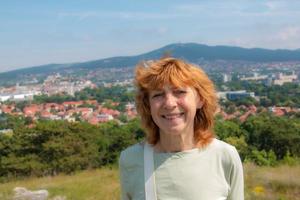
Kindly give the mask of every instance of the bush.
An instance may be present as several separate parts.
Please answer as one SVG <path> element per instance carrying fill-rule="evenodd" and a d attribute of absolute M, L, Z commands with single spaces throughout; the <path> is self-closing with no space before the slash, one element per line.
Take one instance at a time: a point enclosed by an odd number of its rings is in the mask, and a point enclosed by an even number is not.
<path fill-rule="evenodd" d="M 283 164 L 288 164 L 286 165 L 292 166 L 296 165 L 300 163 L 299 160 L 299 158 L 291 156 L 290 152 L 288 151 L 284 157 L 281 161 Z"/>
<path fill-rule="evenodd" d="M 255 150 L 252 150 L 250 155 L 246 158 L 247 161 L 251 161 L 260 166 L 275 166 L 277 163 L 277 161 L 275 153 L 271 150 L 267 152 L 265 150 L 259 151 L 257 149 L 253 149 Z"/>

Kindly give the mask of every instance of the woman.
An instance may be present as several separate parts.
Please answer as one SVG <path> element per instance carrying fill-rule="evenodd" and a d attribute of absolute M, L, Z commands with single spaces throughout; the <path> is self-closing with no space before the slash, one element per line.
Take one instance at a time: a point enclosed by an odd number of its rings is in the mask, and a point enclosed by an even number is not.
<path fill-rule="evenodd" d="M 212 131 L 214 114 L 217 107 L 217 101 L 213 83 L 204 72 L 196 66 L 174 58 L 164 58 L 157 61 L 149 62 L 145 65 L 137 67 L 135 80 L 137 88 L 136 106 L 146 133 L 146 142 L 133 145 L 122 152 L 120 158 L 121 195 L 123 200 L 205 200 L 244 200 L 243 171 L 241 161 L 235 148 L 230 145 L 215 138 Z"/>

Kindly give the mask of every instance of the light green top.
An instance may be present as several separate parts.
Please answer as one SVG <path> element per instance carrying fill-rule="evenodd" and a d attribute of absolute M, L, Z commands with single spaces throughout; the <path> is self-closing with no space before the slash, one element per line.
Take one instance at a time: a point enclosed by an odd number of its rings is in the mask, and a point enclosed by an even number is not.
<path fill-rule="evenodd" d="M 208 146 L 202 149 L 194 149 L 186 151 L 174 153 L 154 153 L 154 159 L 155 177 L 157 197 L 158 200 L 244 200 L 244 193 L 243 170 L 241 161 L 237 151 L 234 147 L 215 138 Z M 145 200 L 143 150 L 143 144 L 139 143 L 128 148 L 122 152 L 119 161 L 120 169 L 121 191 L 121 196 L 122 200 Z"/>

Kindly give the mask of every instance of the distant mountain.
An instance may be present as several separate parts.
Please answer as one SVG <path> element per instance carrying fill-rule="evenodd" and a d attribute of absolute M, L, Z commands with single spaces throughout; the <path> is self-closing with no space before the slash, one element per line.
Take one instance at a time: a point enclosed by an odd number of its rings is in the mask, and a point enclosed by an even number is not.
<path fill-rule="evenodd" d="M 193 43 L 185 43 L 181 44 L 173 44 L 142 54 L 135 56 L 119 57 L 115 57 L 82 63 L 77 63 L 69 67 L 80 67 L 85 66 L 86 68 L 105 67 L 112 67 L 133 66 L 142 60 L 159 59 L 165 53 L 170 53 L 173 57 L 182 58 L 191 62 L 196 62 L 200 60 L 238 60 L 259 62 L 282 61 L 300 61 L 300 56 L 299 49 L 295 50 L 285 50 L 283 49 L 273 50 L 258 48 L 254 48 L 250 49 L 238 47 L 224 46 L 210 46 Z"/>
<path fill-rule="evenodd" d="M 210 61 L 217 60 L 230 60 L 232 61 L 237 60 L 259 62 L 282 61 L 300 61 L 300 49 L 294 50 L 287 50 L 283 49 L 273 50 L 258 48 L 246 48 L 227 46 L 210 46 L 193 43 L 180 43 L 176 44 L 171 44 L 153 51 L 135 56 L 126 56 L 114 57 L 85 62 L 78 63 L 56 64 L 51 64 L 25 68 L 8 72 L 0 73 L 0 78 L 17 77 L 18 75 L 33 74 L 44 74 L 55 72 L 59 72 L 63 70 L 89 69 L 90 70 L 98 68 L 117 67 L 126 67 L 135 66 L 139 62 L 143 60 L 157 59 L 166 53 L 170 53 L 173 57 L 182 58 L 191 62 L 197 62 L 201 60 L 206 60 Z"/>

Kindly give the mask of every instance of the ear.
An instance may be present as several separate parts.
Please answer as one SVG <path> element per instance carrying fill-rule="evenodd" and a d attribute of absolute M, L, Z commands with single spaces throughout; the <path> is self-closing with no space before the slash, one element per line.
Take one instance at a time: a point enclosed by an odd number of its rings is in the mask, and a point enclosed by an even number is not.
<path fill-rule="evenodd" d="M 204 101 L 203 101 L 201 96 L 200 98 L 200 95 L 194 90 L 195 91 L 197 106 L 196 104 L 196 109 L 201 109 L 203 107 Z"/>
<path fill-rule="evenodd" d="M 203 101 L 199 99 L 197 103 L 197 109 L 201 109 L 203 106 L 204 102 Z"/>

